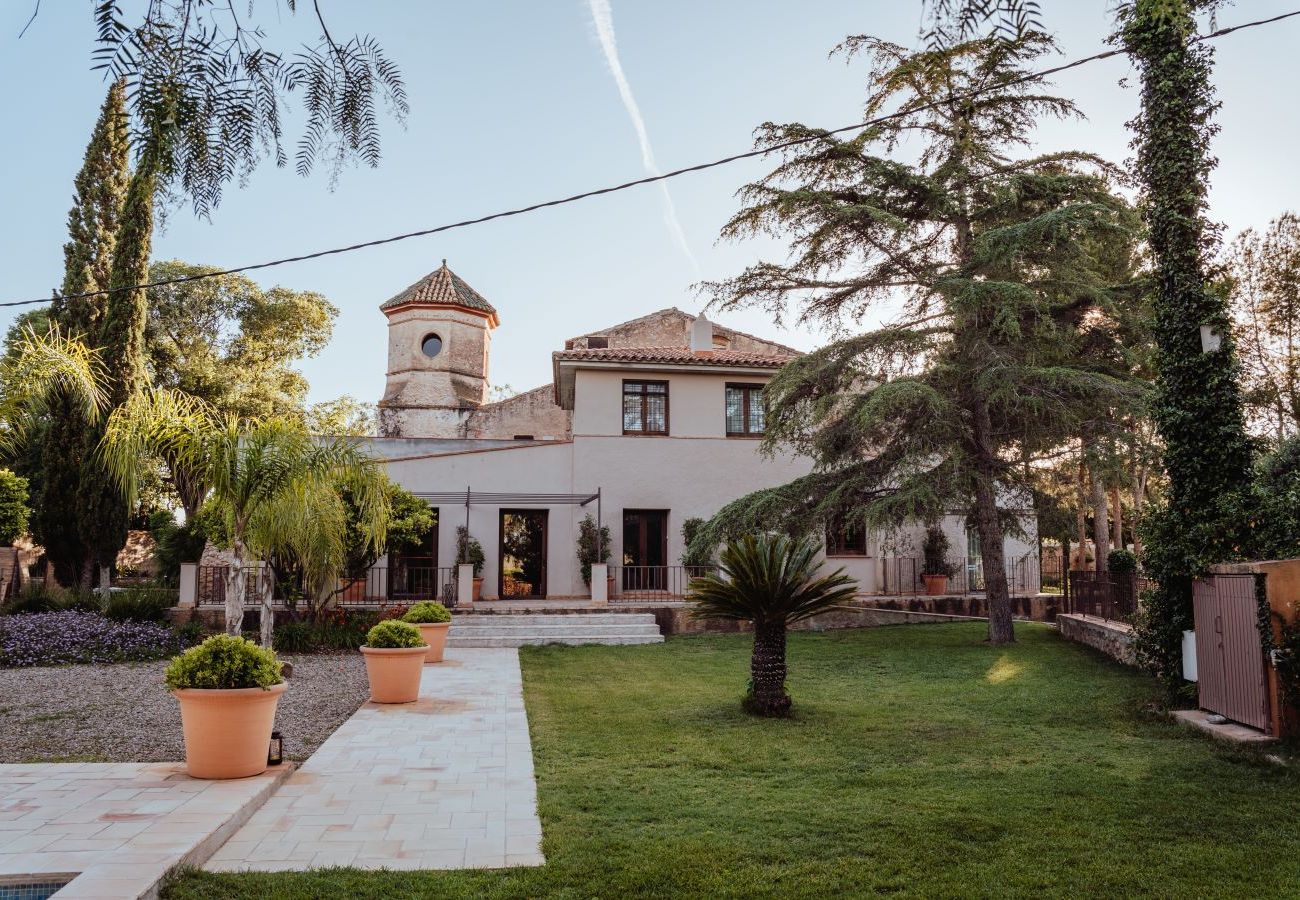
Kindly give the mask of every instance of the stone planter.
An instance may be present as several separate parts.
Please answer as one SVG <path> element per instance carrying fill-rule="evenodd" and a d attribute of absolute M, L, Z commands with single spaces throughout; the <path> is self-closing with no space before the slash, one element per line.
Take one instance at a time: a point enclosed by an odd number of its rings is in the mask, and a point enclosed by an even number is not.
<path fill-rule="evenodd" d="M 428 646 L 409 648 L 374 648 L 363 646 L 359 649 L 364 655 L 371 692 L 371 701 L 378 703 L 409 703 L 418 699 L 420 682 Z"/>
<path fill-rule="evenodd" d="M 925 586 L 926 595 L 931 596 L 941 596 L 948 593 L 948 575 L 931 575 L 927 574 L 922 576 Z"/>
<path fill-rule="evenodd" d="M 260 774 L 267 768 L 269 745 L 279 698 L 287 688 L 287 684 L 281 683 L 268 688 L 216 689 L 178 689 L 171 692 L 179 701 L 186 754 L 187 771 L 191 777 L 205 779 L 227 779 L 248 777 Z"/>
<path fill-rule="evenodd" d="M 451 623 L 447 622 L 444 623 L 414 623 L 419 628 L 424 639 L 428 645 L 428 649 L 425 659 L 425 663 L 437 663 L 442 662 L 448 633 Z"/>

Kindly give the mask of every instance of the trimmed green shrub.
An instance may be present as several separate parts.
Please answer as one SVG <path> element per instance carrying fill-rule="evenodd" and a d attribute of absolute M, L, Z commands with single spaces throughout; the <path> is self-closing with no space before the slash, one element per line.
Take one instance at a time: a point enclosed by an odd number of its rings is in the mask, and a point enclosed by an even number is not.
<path fill-rule="evenodd" d="M 390 649 L 413 648 L 427 646 L 418 628 L 411 624 L 397 619 L 391 619 L 380 622 L 367 633 L 366 646 L 378 649 Z"/>
<path fill-rule="evenodd" d="M 1110 573 L 1117 574 L 1131 574 L 1136 573 L 1138 566 L 1138 560 L 1134 553 L 1125 549 L 1116 549 L 1110 551 L 1107 557 L 1107 568 Z"/>
<path fill-rule="evenodd" d="M 441 603 L 430 601 L 422 601 L 414 604 L 400 619 L 405 622 L 416 624 L 428 624 L 445 623 L 451 621 L 451 614 Z"/>
<path fill-rule="evenodd" d="M 244 638 L 221 634 L 208 638 L 198 645 L 173 658 L 166 670 L 165 679 L 168 689 L 233 689 L 259 687 L 265 689 L 282 682 L 281 665 L 274 652 Z"/>
<path fill-rule="evenodd" d="M 584 584 L 590 586 L 592 565 L 598 563 L 608 563 L 611 551 L 611 534 L 609 526 L 597 528 L 597 524 L 591 515 L 587 514 L 579 524 L 579 535 L 577 541 L 577 554 Z"/>
<path fill-rule="evenodd" d="M 176 593 L 168 588 L 149 587 L 134 587 L 123 590 L 111 592 L 109 598 L 103 605 L 103 614 L 108 618 L 115 621 L 164 622 L 168 619 L 168 611 L 175 605 Z"/>

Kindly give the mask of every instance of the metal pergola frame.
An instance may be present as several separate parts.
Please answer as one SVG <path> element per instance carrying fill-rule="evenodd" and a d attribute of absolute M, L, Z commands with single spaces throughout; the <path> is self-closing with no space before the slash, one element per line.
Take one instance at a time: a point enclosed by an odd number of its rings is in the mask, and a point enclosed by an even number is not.
<path fill-rule="evenodd" d="M 597 521 L 597 558 L 603 558 L 603 538 L 602 489 L 598 487 L 592 494 L 508 492 L 475 492 L 468 485 L 465 491 L 443 492 L 414 492 L 414 496 L 425 501 L 431 506 L 456 503 L 465 505 L 465 527 L 468 535 L 470 520 L 470 509 L 472 505 L 504 506 L 550 506 L 565 505 L 585 507 L 592 502 L 596 503 Z"/>

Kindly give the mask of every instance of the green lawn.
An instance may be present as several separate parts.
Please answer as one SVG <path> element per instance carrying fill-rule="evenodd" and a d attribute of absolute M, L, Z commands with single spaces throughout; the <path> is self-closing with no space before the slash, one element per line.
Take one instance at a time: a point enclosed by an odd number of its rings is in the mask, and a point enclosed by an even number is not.
<path fill-rule="evenodd" d="M 1059 637 L 1047 627 L 1017 624 L 1019 643 L 1008 649 L 983 645 L 983 624 L 956 624 L 793 635 L 789 647 L 796 717 L 787 721 L 756 721 L 739 712 L 751 641 L 743 635 L 678 638 L 656 647 L 531 648 L 523 654 L 527 701 L 537 768 L 546 867 L 489 872 L 384 873 L 332 870 L 309 874 L 186 875 L 165 894 L 171 898 L 283 897 L 805 895 L 892 893 L 1005 896 L 1059 895 L 1300 896 L 1300 775 L 1191 733 L 1148 711 L 1153 683 Z"/>

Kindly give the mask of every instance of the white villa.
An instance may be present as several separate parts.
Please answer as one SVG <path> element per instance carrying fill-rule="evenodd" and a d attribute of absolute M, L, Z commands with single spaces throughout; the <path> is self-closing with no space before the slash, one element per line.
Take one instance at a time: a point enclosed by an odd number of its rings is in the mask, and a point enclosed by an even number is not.
<path fill-rule="evenodd" d="M 684 584 L 682 523 L 692 517 L 708 518 L 725 504 L 755 489 L 783 484 L 809 471 L 810 461 L 794 455 L 765 458 L 757 452 L 764 425 L 759 390 L 798 351 L 670 308 L 570 339 L 552 353 L 552 383 L 498 402 L 488 402 L 491 335 L 501 322 L 494 306 L 447 267 L 443 266 L 381 305 L 389 327 L 387 385 L 379 406 L 380 436 L 372 440 L 372 452 L 387 458 L 390 477 L 434 506 L 439 523 L 423 564 L 447 568 L 456 564 L 456 526 L 466 525 L 485 550 L 482 597 L 588 598 L 576 554 L 579 523 L 588 513 L 610 527 L 612 596 L 679 595 Z M 895 581 L 920 575 L 911 564 L 920 554 L 920 528 L 898 534 L 831 536 L 827 560 L 854 575 L 864 593 L 883 592 Z M 960 515 L 945 519 L 954 563 L 976 583 L 980 578 L 977 544 Z M 1026 510 L 1027 539 L 1007 539 L 1007 561 L 1027 560 L 1036 545 L 1032 511 Z M 1037 592 L 1037 564 L 1021 567 L 1035 583 L 1018 588 Z"/>

